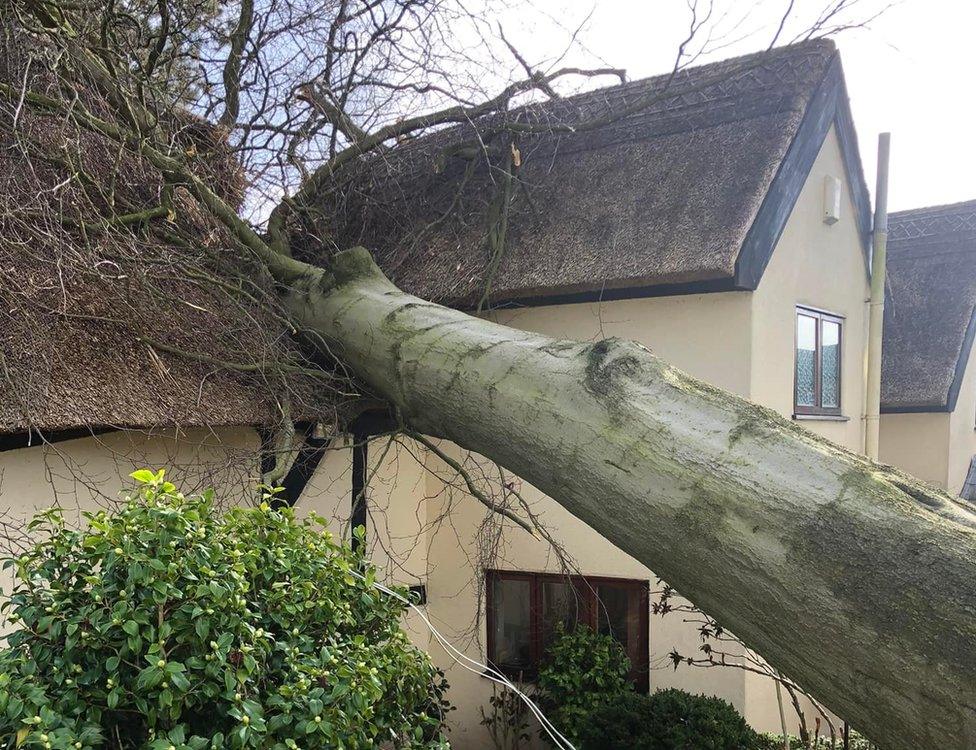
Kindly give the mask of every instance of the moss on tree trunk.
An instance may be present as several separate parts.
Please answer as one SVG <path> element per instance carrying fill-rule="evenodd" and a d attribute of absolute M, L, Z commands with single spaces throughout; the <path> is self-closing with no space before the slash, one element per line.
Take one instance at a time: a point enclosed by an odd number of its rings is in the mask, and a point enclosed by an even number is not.
<path fill-rule="evenodd" d="M 828 706 L 889 750 L 976 748 L 976 514 L 943 492 L 821 439 L 772 412 L 686 375 L 632 342 L 610 339 L 593 344 L 554 339 L 501 326 L 415 298 L 394 288 L 361 248 L 339 255 L 332 275 L 308 276 L 290 300 L 302 322 L 328 338 L 358 375 L 397 405 L 410 426 L 487 456 L 526 479 L 663 578 Z"/>

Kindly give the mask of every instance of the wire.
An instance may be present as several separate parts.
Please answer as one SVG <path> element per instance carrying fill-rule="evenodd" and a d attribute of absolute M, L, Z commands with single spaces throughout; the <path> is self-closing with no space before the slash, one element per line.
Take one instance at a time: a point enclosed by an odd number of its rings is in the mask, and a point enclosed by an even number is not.
<path fill-rule="evenodd" d="M 520 697 L 552 740 L 558 750 L 576 750 L 575 746 L 557 729 L 530 697 L 523 692 L 502 673 L 467 656 L 450 643 L 434 626 L 423 611 L 412 602 L 395 591 L 375 581 L 371 585 L 378 590 L 400 601 L 418 614 L 438 642 L 451 658 L 463 668 L 503 686 Z M 352 575 L 366 581 L 365 577 L 357 571 L 351 570 Z"/>
<path fill-rule="evenodd" d="M 496 670 L 469 657 L 452 645 L 433 625 L 424 612 L 411 602 L 394 591 L 374 581 L 373 586 L 382 592 L 394 597 L 408 606 L 420 616 L 440 644 L 451 657 L 461 666 L 471 672 L 487 678 L 509 689 L 521 698 L 536 717 L 559 750 L 576 750 L 572 744 L 548 719 L 533 701 L 504 675 Z"/>

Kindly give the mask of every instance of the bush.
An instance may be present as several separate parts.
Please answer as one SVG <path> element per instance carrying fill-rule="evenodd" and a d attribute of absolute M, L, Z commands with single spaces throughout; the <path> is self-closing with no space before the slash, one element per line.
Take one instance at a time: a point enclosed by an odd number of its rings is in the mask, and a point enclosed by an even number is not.
<path fill-rule="evenodd" d="M 446 748 L 441 729 L 445 683 L 424 654 L 411 645 L 399 627 L 402 605 L 371 586 L 376 572 L 347 548 L 334 543 L 319 519 L 298 521 L 290 510 L 259 508 L 216 513 L 211 493 L 187 499 L 159 474 L 141 470 L 132 476 L 143 483 L 138 496 L 115 513 L 88 514 L 87 530 L 71 530 L 55 510 L 41 515 L 31 525 L 46 537 L 26 554 L 11 562 L 17 581 L 4 608 L 15 628 L 0 655 L 0 746 L 74 750 L 97 747 L 178 750 L 212 748 L 365 748 L 380 745 L 416 748 Z"/>
<path fill-rule="evenodd" d="M 632 692 L 632 687 L 627 677 L 631 664 L 621 645 L 610 636 L 598 634 L 588 627 L 579 626 L 570 632 L 559 630 L 539 671 L 537 685 L 546 715 L 559 731 L 572 741 L 579 736 L 580 729 L 588 720 L 593 710 L 604 703 Z"/>
<path fill-rule="evenodd" d="M 759 750 L 783 750 L 783 735 L 769 734 L 762 734 L 758 746 Z M 851 730 L 849 740 L 849 750 L 879 750 L 876 745 L 856 732 Z M 840 750 L 843 746 L 839 731 L 833 746 L 829 737 L 820 736 L 816 744 L 812 746 L 812 750 Z M 811 750 L 809 746 L 804 744 L 799 737 L 790 736 L 790 750 Z"/>
<path fill-rule="evenodd" d="M 579 736 L 579 747 L 583 750 L 606 750 L 612 748 L 626 748 L 636 750 L 755 750 L 758 746 L 758 736 L 730 704 L 717 698 L 693 695 L 677 689 L 669 689 L 649 695 L 635 694 L 625 695 L 605 704 L 591 714 L 582 726 Z"/>

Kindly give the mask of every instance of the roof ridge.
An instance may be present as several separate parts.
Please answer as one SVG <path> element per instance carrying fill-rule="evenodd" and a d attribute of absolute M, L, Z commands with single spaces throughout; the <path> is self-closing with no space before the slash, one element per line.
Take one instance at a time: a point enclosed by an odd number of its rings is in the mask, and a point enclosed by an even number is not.
<path fill-rule="evenodd" d="M 976 199 L 962 202 L 921 208 L 892 213 L 889 219 L 889 239 L 896 242 L 908 240 L 973 233 L 976 240 Z M 917 251 L 920 246 L 902 248 L 903 252 Z M 972 249 L 976 249 L 975 241 Z"/>
<path fill-rule="evenodd" d="M 622 89 L 655 82 L 665 82 L 673 76 L 675 79 L 690 77 L 708 72 L 719 71 L 727 72 L 727 69 L 739 67 L 754 60 L 768 62 L 797 55 L 805 51 L 821 50 L 834 54 L 837 50 L 836 44 L 830 38 L 815 38 L 791 44 L 768 48 L 728 58 L 693 65 L 674 71 L 650 75 L 609 86 L 600 87 L 561 98 L 564 102 L 580 98 L 584 98 L 595 93 Z M 553 100 L 544 100 L 524 105 L 529 106 L 535 104 L 548 104 Z"/>
<path fill-rule="evenodd" d="M 960 213 L 969 210 L 976 210 L 976 198 L 952 203 L 938 204 L 932 206 L 920 207 L 893 212 L 889 215 L 889 220 L 898 220 L 914 216 L 937 215 L 949 213 Z"/>
<path fill-rule="evenodd" d="M 564 152 L 573 148 L 569 144 L 587 133 L 587 150 L 599 147 L 599 141 L 620 129 L 630 130 L 642 119 L 668 117 L 687 120 L 679 130 L 693 130 L 722 122 L 748 119 L 773 111 L 802 110 L 829 71 L 831 62 L 839 54 L 832 40 L 820 38 L 684 68 L 675 73 L 666 73 L 593 89 L 563 97 L 530 101 L 508 110 L 484 115 L 473 122 L 457 123 L 422 135 L 401 146 L 391 160 L 381 153 L 372 160 L 400 170 L 416 169 L 414 161 L 431 159 L 430 149 L 442 149 L 471 139 L 471 128 L 479 128 L 490 133 L 493 127 L 520 122 L 536 129 L 522 137 L 552 136 L 545 128 L 551 124 L 560 126 L 560 149 Z M 599 126 L 577 130 L 573 126 L 588 121 L 600 121 Z M 694 114 L 702 115 L 708 122 L 698 123 Z M 744 107 L 746 101 L 752 101 L 752 108 Z"/>
<path fill-rule="evenodd" d="M 825 76 L 831 59 L 838 53 L 833 40 L 820 38 L 791 45 L 781 46 L 645 77 L 609 86 L 598 87 L 563 97 L 531 101 L 516 107 L 501 116 L 506 118 L 535 117 L 541 119 L 568 114 L 567 109 L 603 106 L 611 110 L 616 105 L 630 106 L 642 96 L 655 93 L 655 88 L 660 88 L 659 97 L 654 97 L 638 110 L 643 114 L 653 110 L 683 110 L 741 96 L 745 93 L 787 85 L 782 69 L 772 73 L 772 79 L 767 78 L 775 65 L 801 61 L 800 71 L 807 72 L 817 67 Z M 799 88 L 789 84 L 790 93 L 795 95 Z M 752 71 L 754 76 L 745 76 Z"/>

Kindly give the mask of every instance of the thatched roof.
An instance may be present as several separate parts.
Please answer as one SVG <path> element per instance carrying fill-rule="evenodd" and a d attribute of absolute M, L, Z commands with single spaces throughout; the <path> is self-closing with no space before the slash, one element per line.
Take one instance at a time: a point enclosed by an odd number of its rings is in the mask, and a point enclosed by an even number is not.
<path fill-rule="evenodd" d="M 674 77 L 660 76 L 514 110 L 505 119 L 551 130 L 600 118 L 614 120 L 592 130 L 524 135 L 514 140 L 518 153 L 504 245 L 486 239 L 504 191 L 504 169 L 513 151 L 510 131 L 496 134 L 497 118 L 456 127 L 421 139 L 378 159 L 336 191 L 343 199 L 328 207 L 338 245 L 363 244 L 376 252 L 381 265 L 399 286 L 420 296 L 463 306 L 476 304 L 491 277 L 490 303 L 540 303 L 696 291 L 755 288 L 829 126 L 837 123 L 863 232 L 867 233 L 867 201 L 837 52 L 832 42 L 820 40 L 685 70 Z M 613 119 L 639 102 L 642 108 Z"/>
<path fill-rule="evenodd" d="M 280 419 L 278 401 L 286 391 L 284 384 L 260 363 L 290 358 L 293 350 L 284 327 L 268 309 L 229 292 L 224 294 L 206 276 L 221 277 L 221 268 L 240 267 L 243 261 L 233 244 L 182 189 L 176 189 L 169 218 L 105 225 L 102 220 L 161 205 L 162 195 L 160 173 L 111 142 L 78 128 L 62 116 L 41 113 L 4 100 L 0 104 L 0 435 L 132 427 L 140 428 L 270 424 Z M 241 198 L 241 172 L 221 136 L 204 122 L 183 115 L 170 129 L 176 148 L 197 150 L 199 166 L 231 203 Z M 0 51 L 0 73 L 4 80 L 25 81 L 23 61 L 9 35 Z M 32 89 L 61 94 L 35 59 L 28 82 Z M 292 381 L 287 388 L 296 394 L 312 390 Z M 85 103 L 95 109 L 100 103 L 92 95 Z M 308 404 L 294 405 L 296 419 Z M 232 369 L 218 364 L 217 359 L 233 362 Z"/>
<path fill-rule="evenodd" d="M 883 412 L 953 411 L 976 333 L 976 200 L 961 203 L 892 213 L 889 226 L 887 285 L 884 330 L 881 403 Z"/>

